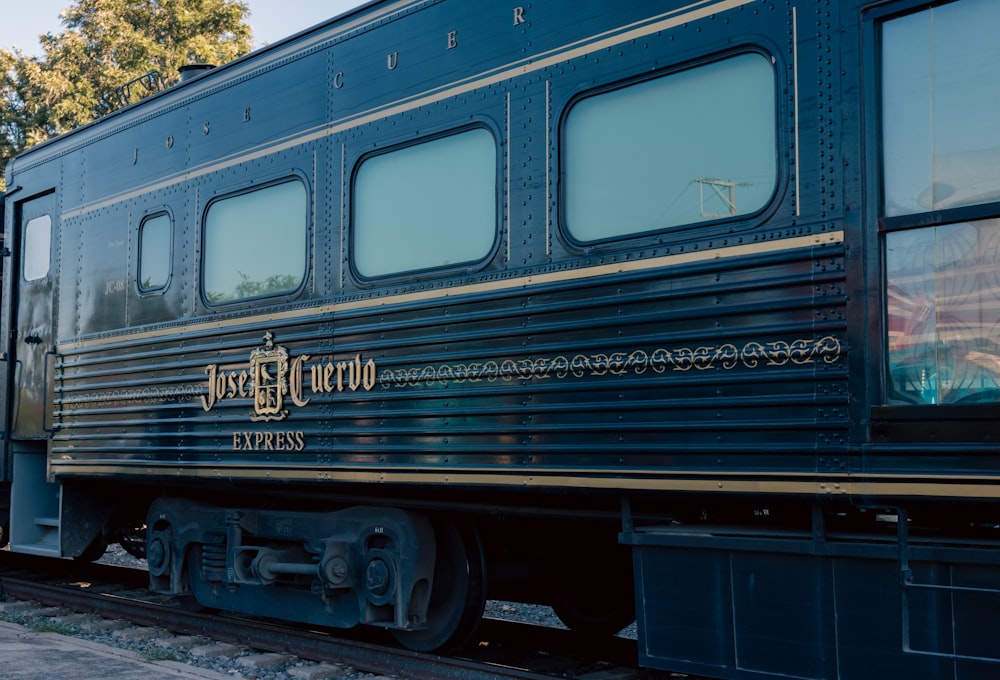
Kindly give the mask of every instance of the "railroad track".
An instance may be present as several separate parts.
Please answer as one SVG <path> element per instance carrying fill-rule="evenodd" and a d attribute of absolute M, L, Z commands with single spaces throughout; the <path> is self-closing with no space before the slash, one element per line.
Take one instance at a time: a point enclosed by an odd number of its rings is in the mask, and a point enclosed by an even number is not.
<path fill-rule="evenodd" d="M 478 636 L 478 643 L 460 656 L 442 656 L 412 652 L 385 642 L 378 630 L 338 631 L 337 636 L 277 622 L 186 609 L 174 599 L 148 593 L 145 571 L 105 565 L 45 560 L 0 551 L 0 584 L 6 597 L 127 621 L 135 625 L 155 627 L 175 634 L 196 636 L 266 652 L 278 653 L 317 662 L 349 666 L 369 673 L 425 680 L 551 680 L 556 677 L 583 680 L 659 680 L 695 677 L 634 668 L 635 641 L 615 638 L 598 648 L 591 642 L 583 644 L 570 631 L 486 618 Z"/>

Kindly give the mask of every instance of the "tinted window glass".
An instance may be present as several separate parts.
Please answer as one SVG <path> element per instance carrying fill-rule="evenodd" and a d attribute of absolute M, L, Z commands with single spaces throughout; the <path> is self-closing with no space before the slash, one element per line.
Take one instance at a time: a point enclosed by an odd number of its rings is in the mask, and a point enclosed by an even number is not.
<path fill-rule="evenodd" d="M 992 219 L 887 233 L 888 317 L 889 368 L 892 396 L 909 403 L 938 404 L 995 401 L 1000 397 L 1000 266 L 1000 219 Z"/>
<path fill-rule="evenodd" d="M 307 194 L 301 181 L 289 181 L 212 202 L 205 216 L 204 233 L 204 263 L 203 282 L 206 299 L 212 304 L 293 291 L 303 283 L 306 269 L 308 213 Z"/>
<path fill-rule="evenodd" d="M 25 281 L 31 281 L 43 278 L 48 274 L 50 266 L 51 248 L 51 218 L 46 215 L 31 219 L 25 226 L 24 233 L 23 272 Z"/>
<path fill-rule="evenodd" d="M 758 54 L 747 54 L 585 98 L 573 107 L 566 120 L 564 186 L 566 227 L 575 240 L 594 241 L 752 213 L 765 206 L 776 185 L 775 80 L 770 60 Z"/>
<path fill-rule="evenodd" d="M 368 158 L 358 168 L 354 185 L 354 208 L 353 257 L 357 272 L 366 278 L 478 261 L 489 255 L 496 237 L 497 209 L 497 156 L 495 138 L 485 129 L 475 129 Z"/>
<path fill-rule="evenodd" d="M 144 291 L 154 290 L 165 287 L 169 279 L 171 255 L 171 221 L 169 215 L 161 214 L 147 219 L 140 225 L 139 240 L 139 262 L 138 277 L 140 289 Z"/>
<path fill-rule="evenodd" d="M 1000 24 L 1000 4 L 994 0 L 963 0 L 895 19 L 884 24 L 882 38 L 882 134 L 886 215 L 895 216 L 1000 201 L 1000 126 L 996 121 L 1000 103 L 1000 42 L 995 35 Z"/>

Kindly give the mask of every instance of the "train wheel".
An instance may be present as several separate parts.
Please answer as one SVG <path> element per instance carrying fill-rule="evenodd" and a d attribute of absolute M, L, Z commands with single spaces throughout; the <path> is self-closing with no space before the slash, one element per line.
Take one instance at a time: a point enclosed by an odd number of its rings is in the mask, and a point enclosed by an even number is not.
<path fill-rule="evenodd" d="M 95 562 L 101 558 L 106 553 L 109 544 L 107 531 L 103 530 L 98 533 L 85 550 L 80 555 L 73 558 L 74 560 L 82 562 Z"/>
<path fill-rule="evenodd" d="M 450 521 L 439 527 L 436 534 L 437 548 L 433 587 L 428 608 L 428 627 L 413 631 L 392 630 L 393 637 L 404 646 L 415 651 L 428 651 L 457 648 L 469 641 L 480 623 L 486 599 L 486 585 L 485 562 L 481 545 L 477 533 L 471 529 L 461 529 Z"/>
<path fill-rule="evenodd" d="M 613 636 L 635 621 L 634 594 L 622 592 L 619 599 L 612 600 L 612 598 L 591 593 L 587 596 L 569 599 L 560 599 L 553 603 L 553 609 L 558 618 L 569 628 L 576 633 L 593 638 Z"/>
<path fill-rule="evenodd" d="M 597 638 L 615 635 L 635 620 L 635 599 L 631 563 L 628 553 L 614 548 L 604 559 L 596 560 L 579 556 L 571 562 L 573 566 L 563 572 L 563 576 L 554 588 L 552 607 L 559 619 L 574 632 L 587 637 Z"/>

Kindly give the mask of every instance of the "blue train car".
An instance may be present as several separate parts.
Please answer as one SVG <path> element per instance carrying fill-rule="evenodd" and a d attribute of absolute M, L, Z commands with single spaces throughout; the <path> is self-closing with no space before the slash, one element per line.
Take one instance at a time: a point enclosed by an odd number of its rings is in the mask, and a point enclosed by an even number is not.
<path fill-rule="evenodd" d="M 459 646 L 473 635 L 487 597 L 547 603 L 581 636 L 610 635 L 638 617 L 639 662 L 651 667 L 729 678 L 993 678 L 1000 670 L 1000 638 L 992 621 L 1000 601 L 1000 280 L 1000 129 L 992 122 L 1000 94 L 1000 5 L 990 0 L 661 0 L 502 2 L 387 0 L 370 4 L 174 86 L 20 154 L 6 169 L 0 489 L 12 551 L 91 559 L 115 540 L 148 560 L 152 588 L 216 607 L 337 627 L 378 625 L 419 651 Z"/>

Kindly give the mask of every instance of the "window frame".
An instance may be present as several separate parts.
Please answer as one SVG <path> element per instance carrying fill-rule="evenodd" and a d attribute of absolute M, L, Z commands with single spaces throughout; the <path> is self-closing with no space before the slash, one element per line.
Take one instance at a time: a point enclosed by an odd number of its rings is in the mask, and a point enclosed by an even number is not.
<path fill-rule="evenodd" d="M 877 166 L 874 176 L 877 180 L 877 190 L 873 208 L 877 216 L 878 232 L 882 234 L 893 231 L 943 225 L 961 222 L 1000 217 L 1000 201 L 891 216 L 886 215 L 885 205 L 886 191 L 884 179 L 885 150 L 883 146 L 882 131 L 885 122 L 882 104 L 883 65 L 882 60 L 883 33 L 882 26 L 893 20 L 934 8 L 953 4 L 962 0 L 902 0 L 888 5 L 881 5 L 867 10 L 865 20 L 868 26 L 866 44 L 868 51 L 875 56 L 867 73 L 869 81 L 874 84 L 872 114 L 867 118 L 874 141 L 874 147 Z"/>
<path fill-rule="evenodd" d="M 161 294 L 168 289 L 173 277 L 173 260 L 175 223 L 173 214 L 166 208 L 161 208 L 145 214 L 139 222 L 136 234 L 136 251 L 135 282 L 137 291 L 143 296 Z M 164 284 L 147 288 L 142 283 L 143 232 L 148 223 L 160 217 L 166 217 L 168 221 L 168 240 L 167 275 Z"/>
<path fill-rule="evenodd" d="M 308 284 L 312 266 L 313 230 L 314 224 L 312 188 L 308 178 L 296 170 L 264 181 L 257 182 L 235 189 L 218 193 L 208 200 L 200 213 L 199 258 L 198 287 L 202 303 L 209 309 L 230 308 L 261 300 L 283 301 L 292 299 L 301 294 Z M 291 182 L 298 182 L 302 187 L 305 195 L 304 206 L 304 245 L 302 278 L 295 288 L 272 293 L 215 301 L 209 298 L 206 283 L 206 262 L 208 227 L 208 218 L 212 208 L 217 203 L 247 195 Z"/>
<path fill-rule="evenodd" d="M 458 272 L 474 272 L 485 268 L 496 256 L 502 239 L 503 209 L 503 157 L 501 141 L 502 137 L 495 127 L 483 121 L 456 127 L 451 127 L 400 142 L 388 143 L 383 147 L 361 154 L 354 162 L 349 176 L 348 193 L 349 209 L 347 226 L 348 232 L 348 267 L 354 281 L 363 287 L 403 281 L 418 281 L 447 277 Z M 358 205 L 357 190 L 358 175 L 365 163 L 372 159 L 477 130 L 485 131 L 493 139 L 495 152 L 494 165 L 493 242 L 483 256 L 476 259 L 427 267 L 422 267 L 374 275 L 367 275 L 361 272 L 357 264 Z"/>
<path fill-rule="evenodd" d="M 574 250 L 583 251 L 610 246 L 619 246 L 653 238 L 659 243 L 673 243 L 716 234 L 722 228 L 728 233 L 753 229 L 761 223 L 765 217 L 775 210 L 787 182 L 787 168 L 782 161 L 785 144 L 781 125 L 783 104 L 781 96 L 780 61 L 776 53 L 759 44 L 743 44 L 687 60 L 648 72 L 626 75 L 576 93 L 566 103 L 560 116 L 558 131 L 558 234 Z M 772 99 L 774 110 L 773 128 L 774 138 L 774 183 L 766 200 L 756 209 L 747 213 L 616 235 L 594 240 L 581 240 L 574 236 L 567 220 L 567 122 L 576 106 L 584 100 L 715 64 L 743 55 L 758 55 L 770 64 L 773 84 Z"/>
<path fill-rule="evenodd" d="M 883 61 L 884 25 L 894 20 L 962 0 L 901 0 L 897 2 L 869 7 L 863 11 L 863 50 L 874 56 L 864 62 L 864 77 L 871 85 L 866 100 L 870 106 L 863 118 L 868 140 L 866 146 L 873 160 L 866 186 L 870 200 L 866 213 L 873 228 L 866 230 L 865 240 L 870 254 L 864 257 L 871 269 L 865 280 L 877 292 L 880 305 L 878 320 L 879 332 L 870 349 L 875 359 L 866 366 L 866 376 L 879 388 L 871 392 L 874 434 L 890 441 L 918 441 L 923 434 L 921 422 L 955 422 L 957 427 L 933 435 L 953 441 L 977 441 L 982 434 L 968 430 L 959 423 L 990 421 L 989 428 L 994 435 L 1000 435 L 1000 423 L 994 425 L 1000 402 L 938 403 L 908 403 L 895 397 L 890 362 L 888 240 L 890 234 L 922 229 L 929 229 L 1000 218 L 1000 201 L 888 216 L 886 205 L 885 165 L 886 157 L 883 136 L 885 117 L 883 102 L 884 65 Z"/>
<path fill-rule="evenodd" d="M 22 230 L 24 242 L 21 251 L 21 258 L 20 277 L 23 283 L 29 284 L 46 279 L 52 271 L 53 220 L 51 215 L 45 213 L 29 219 L 25 222 Z M 30 233 L 32 225 L 43 220 L 47 221 L 44 248 Z M 46 257 L 44 271 L 36 271 L 35 265 L 39 263 L 38 258 L 28 256 L 36 254 L 36 248 L 39 255 L 44 251 Z M 29 262 L 32 266 L 29 278 Z"/>

